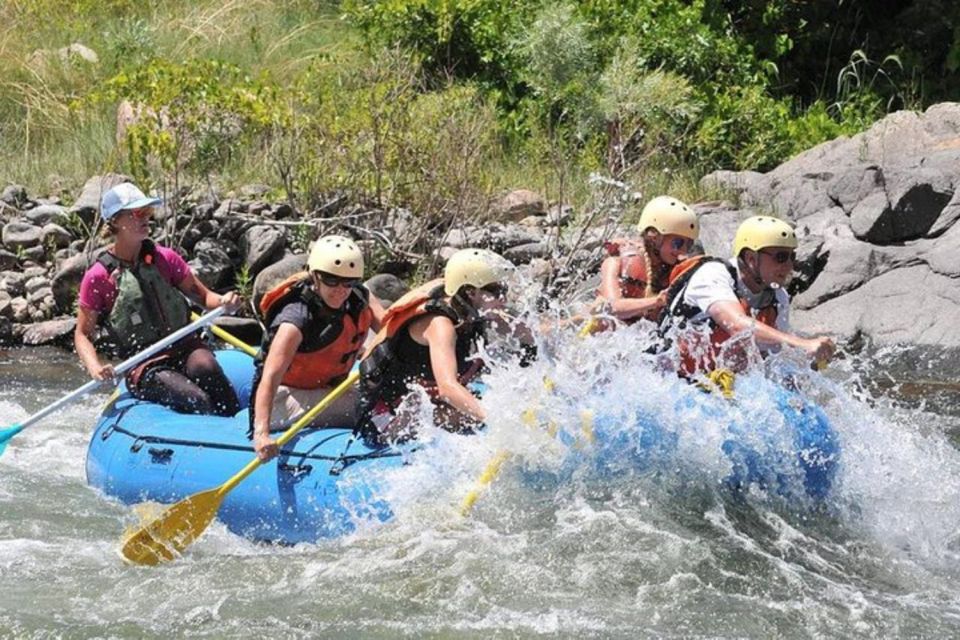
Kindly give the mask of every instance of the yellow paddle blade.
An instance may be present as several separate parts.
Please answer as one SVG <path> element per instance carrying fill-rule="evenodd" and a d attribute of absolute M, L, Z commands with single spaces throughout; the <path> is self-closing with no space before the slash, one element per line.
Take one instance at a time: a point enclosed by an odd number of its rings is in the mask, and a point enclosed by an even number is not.
<path fill-rule="evenodd" d="M 121 553 L 126 560 L 135 564 L 151 566 L 176 559 L 185 548 L 201 535 L 216 515 L 224 496 L 219 487 L 195 494 L 169 507 L 155 517 L 149 519 L 138 528 L 133 528 L 125 534 L 121 549 Z"/>
<path fill-rule="evenodd" d="M 475 486 L 464 498 L 461 503 L 460 512 L 463 517 L 468 516 L 473 506 L 481 494 L 484 488 L 492 482 L 497 476 L 502 466 L 511 455 L 506 451 L 499 451 L 487 465 L 479 477 Z"/>

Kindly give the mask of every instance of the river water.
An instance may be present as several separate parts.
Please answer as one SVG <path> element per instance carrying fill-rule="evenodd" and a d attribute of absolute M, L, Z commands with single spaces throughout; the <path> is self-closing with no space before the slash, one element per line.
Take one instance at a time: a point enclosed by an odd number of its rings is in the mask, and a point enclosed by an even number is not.
<path fill-rule="evenodd" d="M 802 372 L 798 385 L 829 415 L 842 445 L 842 460 L 832 495 L 824 505 L 798 504 L 755 490 L 738 498 L 723 487 L 724 465 L 717 451 L 718 428 L 706 416 L 680 412 L 666 399 L 687 391 L 646 369 L 613 338 L 597 336 L 528 369 L 498 368 L 489 378 L 490 430 L 471 438 L 428 432 L 434 452 L 395 472 L 387 485 L 398 516 L 391 523 L 364 528 L 345 539 L 285 548 L 241 540 L 216 523 L 179 561 L 157 568 L 131 567 L 118 558 L 118 542 L 131 511 L 85 485 L 84 463 L 87 441 L 105 395 L 88 398 L 18 435 L 0 459 L 0 637 L 85 638 L 396 636 L 453 637 L 955 637 L 960 635 L 960 453 L 953 442 L 960 412 L 960 395 L 943 362 L 932 356 L 883 353 L 840 361 L 823 376 Z M 588 446 L 571 458 L 569 446 L 517 418 L 526 406 L 575 433 L 581 410 L 620 417 L 644 410 L 675 426 L 681 445 L 677 457 L 653 469 L 595 474 Z M 86 381 L 73 355 L 50 348 L 0 353 L 0 412 L 8 425 Z M 514 454 L 467 518 L 456 508 L 492 455 L 504 448 Z M 740 400 L 761 412 L 767 399 L 759 392 Z M 557 387 L 549 396 L 542 388 L 543 376 L 551 376 Z"/>

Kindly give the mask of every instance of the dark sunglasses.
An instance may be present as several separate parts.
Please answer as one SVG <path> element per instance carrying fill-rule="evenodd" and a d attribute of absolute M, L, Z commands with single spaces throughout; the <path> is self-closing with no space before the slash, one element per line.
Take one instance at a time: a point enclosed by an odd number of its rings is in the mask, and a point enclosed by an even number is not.
<path fill-rule="evenodd" d="M 671 246 L 674 250 L 679 251 L 683 250 L 689 247 L 693 244 L 693 241 L 687 238 L 681 238 L 674 238 L 671 242 Z"/>
<path fill-rule="evenodd" d="M 492 284 L 480 288 L 485 292 L 496 298 L 505 298 L 508 293 L 508 286 L 504 284 Z"/>
<path fill-rule="evenodd" d="M 759 252 L 771 256 L 777 264 L 783 264 L 787 262 L 796 262 L 796 251 L 788 251 L 784 250 L 776 251 L 766 251 L 761 249 Z"/>
<path fill-rule="evenodd" d="M 352 278 L 342 277 L 327 273 L 318 271 L 314 273 L 321 283 L 329 287 L 352 287 L 360 282 L 360 278 Z"/>

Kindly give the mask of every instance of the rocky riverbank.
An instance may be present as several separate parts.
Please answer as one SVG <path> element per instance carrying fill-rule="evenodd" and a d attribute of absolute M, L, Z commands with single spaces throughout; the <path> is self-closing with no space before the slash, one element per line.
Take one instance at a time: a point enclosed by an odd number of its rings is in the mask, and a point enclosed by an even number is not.
<path fill-rule="evenodd" d="M 920 113 L 898 111 L 857 136 L 836 139 L 801 154 L 768 173 L 718 171 L 703 178 L 703 188 L 730 193 L 729 201 L 696 204 L 701 217 L 706 252 L 726 256 L 738 221 L 756 213 L 773 213 L 796 223 L 801 241 L 792 320 L 800 330 L 831 333 L 851 341 L 960 348 L 956 319 L 960 310 L 960 142 L 960 104 L 944 103 Z M 592 291 L 591 274 L 599 264 L 603 240 L 627 230 L 620 222 L 652 194 L 631 194 L 626 186 L 598 179 L 597 190 L 607 190 L 593 211 L 575 212 L 568 205 L 549 204 L 532 191 L 518 190 L 499 197 L 482 223 L 453 223 L 441 228 L 423 228 L 414 212 L 351 204 L 340 195 L 308 212 L 295 211 L 287 202 L 270 201 L 268 186 L 251 185 L 222 197 L 209 192 L 183 193 L 176 200 L 176 216 L 167 208 L 158 211 L 156 239 L 180 248 L 197 274 L 209 286 L 220 291 L 240 286 L 255 297 L 277 279 L 301 267 L 310 239 L 334 231 L 356 236 L 383 271 L 370 281 L 376 293 L 387 301 L 397 298 L 412 275 L 435 271 L 456 248 L 486 245 L 529 269 L 534 278 L 553 281 L 557 296 L 582 297 Z M 93 177 L 73 199 L 33 197 L 18 185 L 8 185 L 0 195 L 3 246 L 0 250 L 0 343 L 31 345 L 70 341 L 78 280 L 102 244 L 95 231 L 100 194 L 125 177 L 113 174 Z"/>

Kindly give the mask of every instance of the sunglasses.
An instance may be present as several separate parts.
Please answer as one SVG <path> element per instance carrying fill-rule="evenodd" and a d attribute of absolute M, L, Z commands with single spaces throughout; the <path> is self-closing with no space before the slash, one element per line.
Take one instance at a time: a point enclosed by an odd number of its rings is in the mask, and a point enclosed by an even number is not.
<path fill-rule="evenodd" d="M 132 217 L 138 220 L 143 220 L 150 219 L 153 215 L 153 208 L 149 207 L 144 207 L 142 208 L 134 209 L 130 209 L 126 210 Z"/>
<path fill-rule="evenodd" d="M 777 264 L 783 264 L 788 262 L 796 262 L 796 251 L 788 251 L 784 250 L 776 251 L 766 251 L 761 249 L 759 252 L 771 256 Z"/>
<path fill-rule="evenodd" d="M 681 251 L 686 249 L 693 245 L 693 241 L 687 238 L 681 238 L 674 238 L 671 242 L 671 247 L 676 251 Z"/>
<path fill-rule="evenodd" d="M 361 282 L 359 278 L 352 278 L 342 277 L 323 272 L 316 271 L 314 273 L 321 283 L 331 288 L 342 287 L 350 288 Z"/>
<path fill-rule="evenodd" d="M 482 291 L 496 298 L 505 298 L 508 293 L 508 286 L 504 284 L 491 284 L 481 288 Z"/>

